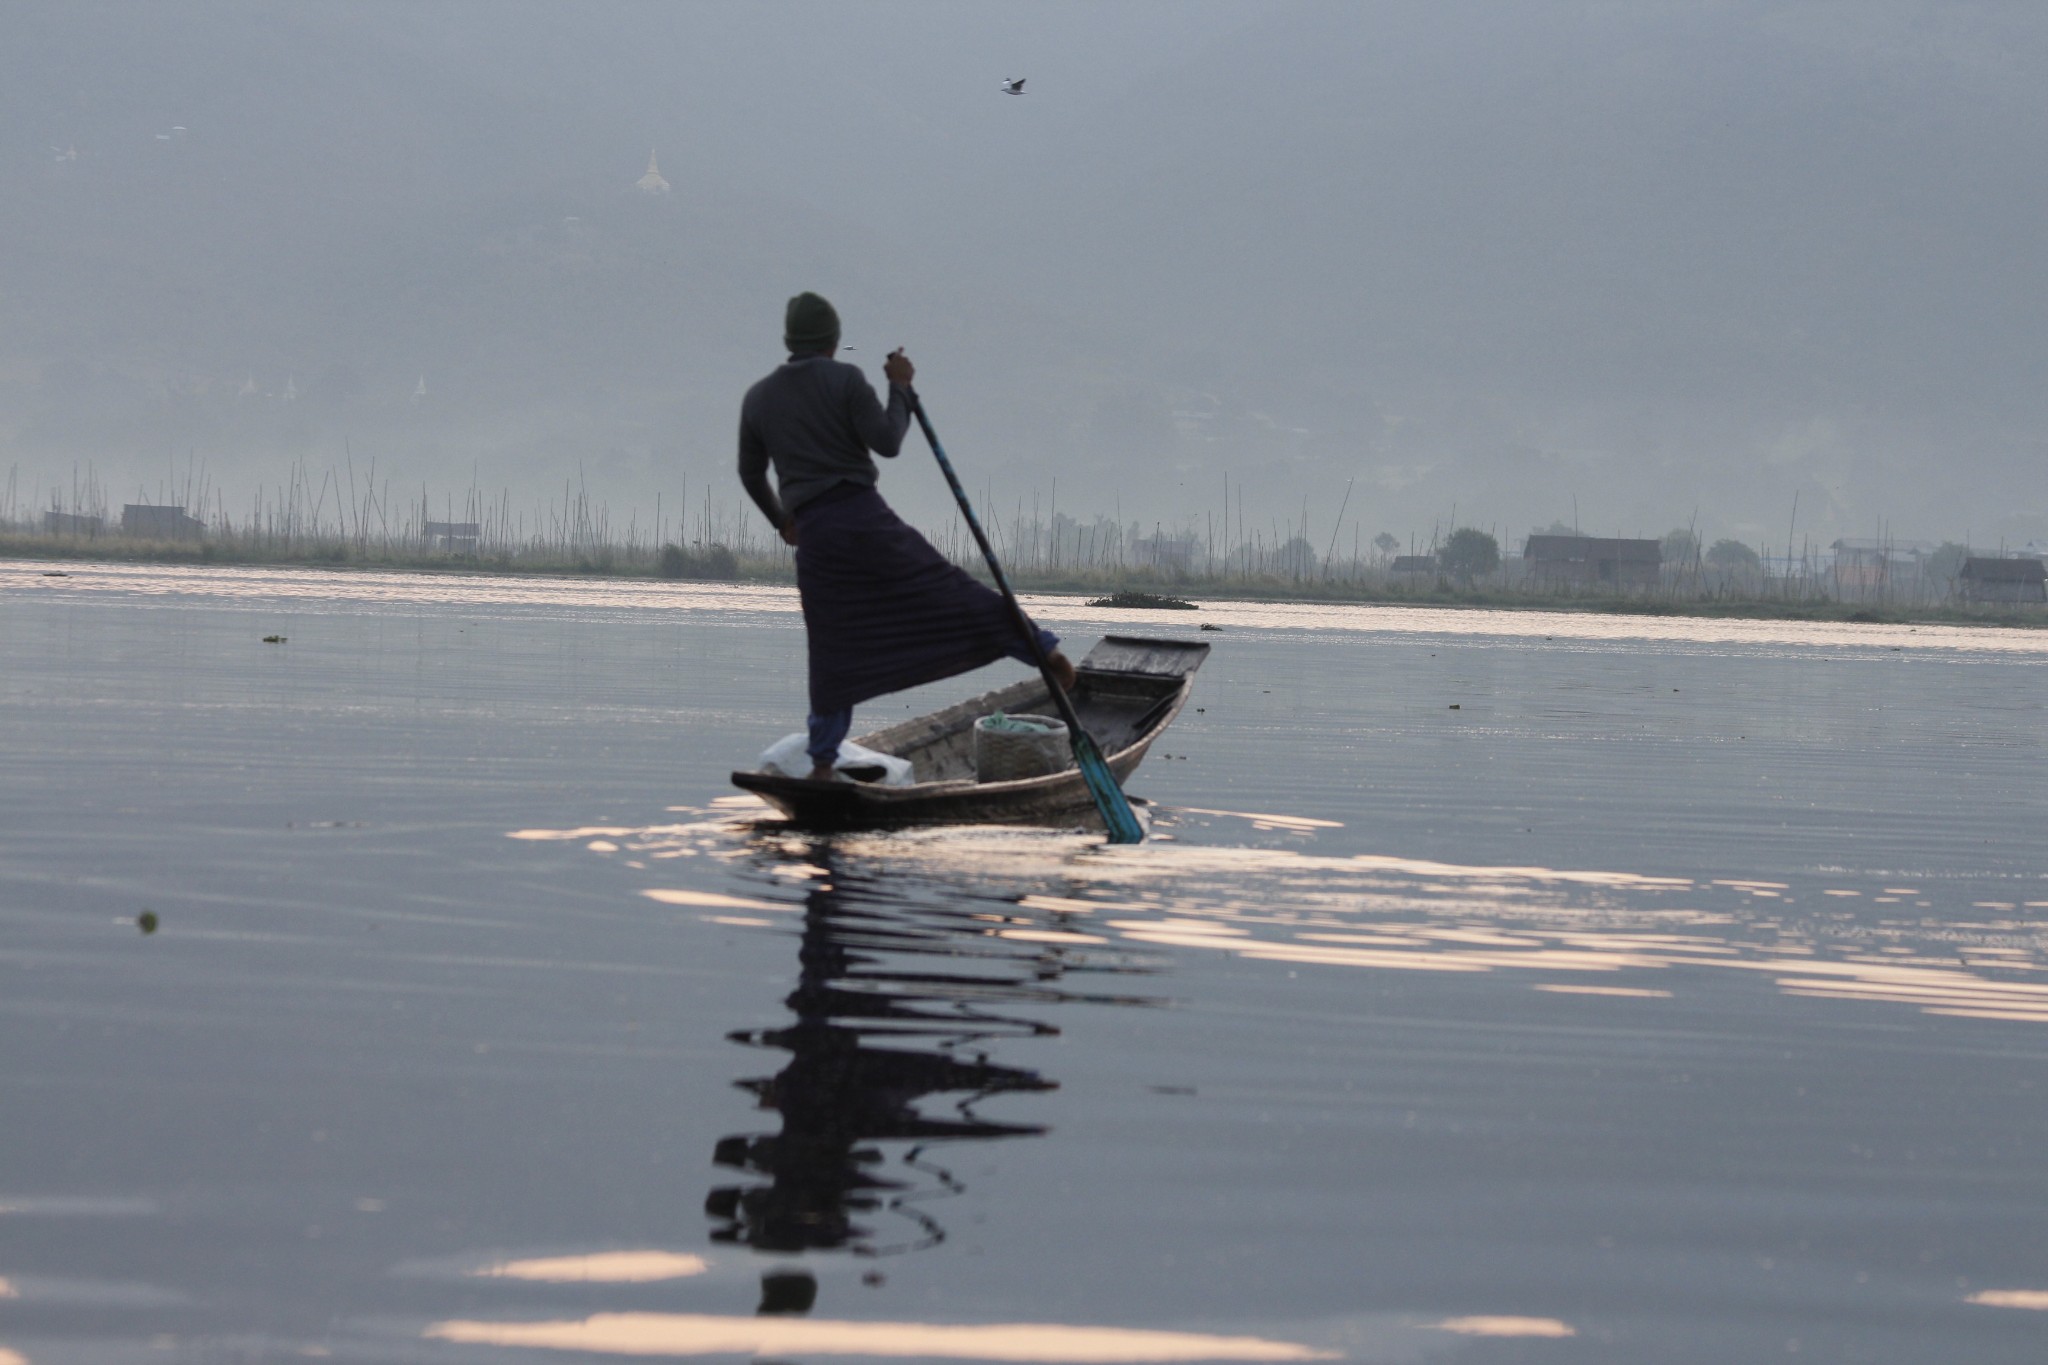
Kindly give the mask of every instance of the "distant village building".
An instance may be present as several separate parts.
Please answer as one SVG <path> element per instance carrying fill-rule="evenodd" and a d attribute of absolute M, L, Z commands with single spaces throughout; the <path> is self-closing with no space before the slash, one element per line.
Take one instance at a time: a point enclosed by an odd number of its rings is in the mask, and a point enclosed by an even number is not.
<path fill-rule="evenodd" d="M 2035 558 L 1973 558 L 1966 558 L 1955 580 L 1957 594 L 1962 601 L 1973 603 L 2048 603 L 2048 563 Z"/>
<path fill-rule="evenodd" d="M 426 521 L 423 525 L 423 534 L 430 547 L 460 553 L 475 553 L 480 537 L 480 525 L 476 523 L 465 523 Z"/>
<path fill-rule="evenodd" d="M 1937 547 L 1930 542 L 1846 538 L 1832 542 L 1835 593 L 1846 601 L 1895 593 L 1918 593 L 1924 585 L 1926 563 Z"/>
<path fill-rule="evenodd" d="M 1524 569 L 1531 582 L 1539 586 L 1627 588 L 1654 587 L 1658 581 L 1662 559 L 1662 545 L 1655 539 L 1628 539 L 1533 533 L 1528 537 L 1523 551 Z"/>
<path fill-rule="evenodd" d="M 196 538 L 204 532 L 205 522 L 187 515 L 184 506 L 124 504 L 122 531 L 124 535 L 153 539 L 181 539 Z"/>
<path fill-rule="evenodd" d="M 1409 555 L 1396 555 L 1391 562 L 1390 571 L 1397 576 L 1421 577 L 1435 575 L 1439 569 L 1434 555 Z"/>
<path fill-rule="evenodd" d="M 1834 562 L 1832 550 L 1803 550 L 1797 555 L 1765 553 L 1759 555 L 1757 568 L 1765 580 L 1772 581 L 1812 583 L 1832 573 Z"/>
<path fill-rule="evenodd" d="M 1192 535 L 1172 536 L 1155 533 L 1155 536 L 1136 539 L 1131 543 L 1131 557 L 1134 564 L 1162 569 L 1172 573 L 1184 574 L 1190 571 L 1202 543 Z"/>
<path fill-rule="evenodd" d="M 1834 556 L 1833 572 L 1837 591 L 1844 595 L 1859 595 L 1874 592 L 1887 586 L 1892 576 L 1890 558 L 1881 545 L 1867 542 L 1838 541 L 1833 544 Z"/>
<path fill-rule="evenodd" d="M 104 528 L 104 518 L 98 515 L 68 513 L 51 510 L 44 513 L 44 530 L 46 534 L 85 536 L 98 536 Z"/>
<path fill-rule="evenodd" d="M 659 173 L 655 152 L 651 149 L 647 171 L 636 183 L 638 189 L 648 195 L 662 196 L 671 193 L 671 186 Z"/>

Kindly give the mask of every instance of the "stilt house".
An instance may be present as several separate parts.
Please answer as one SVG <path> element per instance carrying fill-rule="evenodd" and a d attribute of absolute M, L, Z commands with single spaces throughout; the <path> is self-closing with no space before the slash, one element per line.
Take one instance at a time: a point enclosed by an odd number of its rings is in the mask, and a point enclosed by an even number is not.
<path fill-rule="evenodd" d="M 99 535 L 104 529 L 103 518 L 98 515 L 71 513 L 52 510 L 44 512 L 44 530 L 46 534 L 87 536 L 92 537 Z"/>
<path fill-rule="evenodd" d="M 2048 564 L 2033 558 L 1972 558 L 1966 559 L 1955 580 L 1957 596 L 1965 603 L 2048 603 Z"/>
<path fill-rule="evenodd" d="M 123 509 L 122 530 L 124 535 L 155 539 L 190 539 L 200 537 L 206 523 L 187 514 L 184 506 L 128 504 Z"/>
<path fill-rule="evenodd" d="M 470 522 L 424 521 L 423 526 L 423 535 L 431 548 L 452 551 L 458 553 L 475 553 L 480 537 L 480 523 Z"/>
<path fill-rule="evenodd" d="M 1525 570 L 1531 582 L 1537 586 L 1624 589 L 1653 587 L 1658 583 L 1662 552 L 1660 542 L 1653 539 L 1632 539 L 1543 534 L 1531 534 L 1526 540 L 1523 557 Z"/>

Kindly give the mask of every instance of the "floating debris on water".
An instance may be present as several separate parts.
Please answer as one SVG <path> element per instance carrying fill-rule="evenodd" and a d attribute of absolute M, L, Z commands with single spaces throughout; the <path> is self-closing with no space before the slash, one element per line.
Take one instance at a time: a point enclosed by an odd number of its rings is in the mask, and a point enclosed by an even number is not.
<path fill-rule="evenodd" d="M 262 637 L 262 643 L 281 644 L 287 642 L 287 637 L 280 634 L 273 634 Z"/>
<path fill-rule="evenodd" d="M 1108 596 L 1089 600 L 1086 605 L 1093 607 L 1102 607 L 1134 609 L 1200 610 L 1195 604 L 1178 598 L 1132 590 L 1124 590 Z"/>
<path fill-rule="evenodd" d="M 159 918 L 155 912 L 150 910 L 144 910 L 136 917 L 136 923 L 142 934 L 147 935 L 153 934 L 159 926 Z"/>
<path fill-rule="evenodd" d="M 817 1281 L 809 1272 L 776 1270 L 763 1273 L 761 1281 L 761 1300 L 756 1312 L 756 1316 L 797 1315 L 807 1314 L 814 1306 L 817 1296 Z"/>

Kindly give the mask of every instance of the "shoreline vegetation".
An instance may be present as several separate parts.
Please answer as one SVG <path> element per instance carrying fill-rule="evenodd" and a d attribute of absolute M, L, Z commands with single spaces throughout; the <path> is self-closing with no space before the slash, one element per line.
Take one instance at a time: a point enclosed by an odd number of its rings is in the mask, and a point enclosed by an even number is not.
<path fill-rule="evenodd" d="M 1083 597 L 1089 606 L 1143 610 L 1196 600 L 1579 612 L 1601 614 L 1892 624 L 1943 624 L 2048 629 L 2048 608 L 1839 598 L 1797 581 L 1754 585 L 1668 582 L 1632 593 L 1604 593 L 1497 581 L 1462 584 L 1442 574 L 1416 581 L 1367 565 L 1361 572 L 1313 577 L 1268 571 L 1166 572 L 1150 566 L 1115 565 L 1004 565 L 1014 587 L 1032 595 Z M 539 543 L 474 550 L 443 547 L 421 536 L 372 541 L 337 535 L 254 536 L 230 534 L 168 539 L 103 532 L 91 535 L 52 533 L 18 527 L 0 529 L 0 558 L 61 563 L 91 562 L 350 569 L 366 572 L 426 572 L 465 575 L 523 575 L 791 585 L 796 579 L 788 550 L 756 543 L 737 550 L 721 542 Z"/>
<path fill-rule="evenodd" d="M 1077 597 L 1102 608 L 1200 610 L 1186 599 L 1492 609 L 1866 623 L 1940 623 L 2040 629 L 2048 626 L 2048 604 L 1959 602 L 1949 592 L 1952 580 L 1921 571 L 1839 574 L 1789 527 L 1781 558 L 1729 541 L 1704 550 L 1690 528 L 1671 532 L 1636 583 L 1540 581 L 1517 555 L 1503 555 L 1494 533 L 1469 527 L 1432 530 L 1427 555 L 1403 554 L 1391 533 L 1366 542 L 1356 516 L 1346 528 L 1349 488 L 1333 528 L 1320 546 L 1311 541 L 1308 504 L 1299 519 L 1260 525 L 1226 497 L 1221 515 L 1171 528 L 1098 515 L 1087 521 L 1024 499 L 983 522 L 1014 587 L 1036 595 Z M 793 552 L 742 497 L 722 502 L 715 489 L 655 501 L 651 520 L 636 511 L 621 522 L 577 480 L 564 483 L 558 500 L 519 507 L 510 493 L 402 491 L 371 461 L 359 468 L 352 459 L 319 475 L 297 462 L 279 484 L 258 487 L 245 508 L 236 508 L 196 461 L 160 484 L 153 504 L 124 504 L 117 519 L 112 494 L 91 468 L 73 471 L 69 486 L 23 488 L 18 467 L 0 485 L 0 558 L 626 578 L 770 584 L 795 582 Z M 986 567 L 957 513 L 922 532 L 951 561 L 985 580 Z M 1952 574 L 1969 551 L 1957 544 L 1946 572 Z M 1658 548 L 1655 541 L 1604 542 Z M 985 488 L 979 505 L 999 505 Z"/>

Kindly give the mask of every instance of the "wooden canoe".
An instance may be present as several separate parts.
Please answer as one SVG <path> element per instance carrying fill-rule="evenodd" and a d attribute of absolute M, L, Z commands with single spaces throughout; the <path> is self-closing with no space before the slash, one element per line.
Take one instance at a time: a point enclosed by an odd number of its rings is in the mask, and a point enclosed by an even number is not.
<path fill-rule="evenodd" d="M 867 748 L 911 760 L 918 780 L 912 785 L 892 787 L 844 780 L 820 782 L 763 772 L 733 772 L 733 784 L 760 796 L 805 827 L 822 829 L 903 827 L 932 824 L 993 823 L 1099 824 L 1085 783 L 1076 768 L 1027 779 L 983 783 L 974 778 L 972 728 L 976 720 L 997 711 L 1031 714 L 1052 710 L 1044 681 L 1035 677 L 854 739 Z M 1182 710 L 1209 644 L 1110 635 L 1099 641 L 1078 666 L 1078 681 L 1071 697 L 1080 720 L 1096 742 L 1120 784 L 1136 769 L 1151 745 Z"/>

